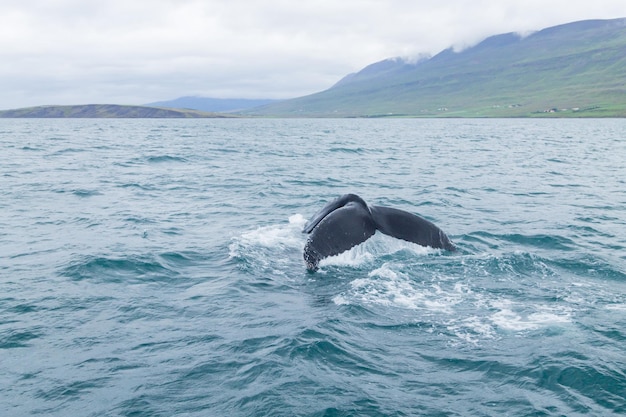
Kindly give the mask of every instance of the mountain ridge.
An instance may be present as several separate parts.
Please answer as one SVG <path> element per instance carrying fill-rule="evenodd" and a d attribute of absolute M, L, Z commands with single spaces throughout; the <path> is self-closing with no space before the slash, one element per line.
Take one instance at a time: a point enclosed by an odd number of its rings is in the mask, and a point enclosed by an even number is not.
<path fill-rule="evenodd" d="M 451 47 L 431 57 L 411 63 L 395 58 L 385 60 L 366 66 L 363 70 L 345 77 L 330 88 L 321 92 L 253 109 L 244 114 L 291 117 L 369 117 L 392 116 L 465 117 L 590 116 L 626 117 L 626 18 L 607 20 L 589 20 L 569 23 L 543 29 L 524 36 L 512 32 L 491 36 L 473 46 L 457 52 Z"/>
<path fill-rule="evenodd" d="M 191 110 L 187 110 L 142 106 L 126 105 L 104 104 L 89 104 L 85 105 L 48 105 L 0 111 L 0 118 L 214 118 L 235 117 L 235 116 Z"/>
<path fill-rule="evenodd" d="M 149 103 L 144 105 L 151 107 L 161 107 L 202 111 L 224 113 L 235 112 L 257 107 L 279 101 L 271 99 L 252 99 L 230 98 L 217 98 L 194 96 L 184 96 L 174 99 Z"/>

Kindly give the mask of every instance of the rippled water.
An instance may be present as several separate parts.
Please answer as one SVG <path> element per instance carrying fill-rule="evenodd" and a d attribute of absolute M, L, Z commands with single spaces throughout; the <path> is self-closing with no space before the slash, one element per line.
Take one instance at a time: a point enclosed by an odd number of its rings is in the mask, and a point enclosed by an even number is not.
<path fill-rule="evenodd" d="M 345 416 L 358 415 L 518 416 L 607 415 L 626 413 L 626 120 L 7 120 L 0 121 L 0 412 L 4 416 L 45 415 L 57 416 L 254 415 Z M 306 237 L 299 232 L 306 219 L 329 200 L 349 191 L 371 203 L 396 207 L 422 215 L 445 230 L 460 250 L 452 254 L 378 235 L 343 255 L 325 260 L 318 273 L 307 273 L 301 256 Z"/>

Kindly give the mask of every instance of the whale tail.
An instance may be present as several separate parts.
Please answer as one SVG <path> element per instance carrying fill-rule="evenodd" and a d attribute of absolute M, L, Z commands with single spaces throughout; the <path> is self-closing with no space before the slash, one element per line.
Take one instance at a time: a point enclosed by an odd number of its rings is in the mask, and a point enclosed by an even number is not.
<path fill-rule="evenodd" d="M 367 208 L 367 204 L 362 198 L 357 195 L 353 194 L 346 194 L 333 200 L 328 203 L 313 216 L 305 225 L 302 231 L 304 233 L 309 233 L 323 220 L 331 213 L 349 203 L 355 203 Z"/>
<path fill-rule="evenodd" d="M 319 262 L 326 257 L 337 255 L 365 241 L 375 233 L 377 228 L 367 207 L 354 202 L 349 202 L 333 211 L 322 219 L 318 220 L 316 226 L 307 228 L 312 231 L 304 249 L 304 258 L 308 269 L 314 271 L 318 268 Z M 308 229 L 305 227 L 304 232 Z"/>
<path fill-rule="evenodd" d="M 319 262 L 326 257 L 337 255 L 365 241 L 378 230 L 387 235 L 424 246 L 444 249 L 452 251 L 456 249 L 445 233 L 435 225 L 424 218 L 402 210 L 378 206 L 369 207 L 359 196 L 352 194 L 347 194 L 328 203 L 306 223 L 303 229 L 303 233 L 311 233 L 304 249 L 304 259 L 309 270 L 313 271 L 317 270 Z"/>
<path fill-rule="evenodd" d="M 387 235 L 424 246 L 452 251 L 456 250 L 455 246 L 441 229 L 431 222 L 419 216 L 399 209 L 377 206 L 372 206 L 370 209 L 378 230 Z"/>

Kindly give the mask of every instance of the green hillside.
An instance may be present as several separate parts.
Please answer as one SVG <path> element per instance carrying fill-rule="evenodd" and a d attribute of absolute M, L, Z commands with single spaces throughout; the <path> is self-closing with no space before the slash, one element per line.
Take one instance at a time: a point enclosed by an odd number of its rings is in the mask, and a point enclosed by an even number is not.
<path fill-rule="evenodd" d="M 5 118 L 202 118 L 233 117 L 219 114 L 192 110 L 187 110 L 140 106 L 109 105 L 107 104 L 91 104 L 89 105 L 45 106 L 32 107 L 19 109 L 0 111 L 0 117 Z"/>
<path fill-rule="evenodd" d="M 358 73 L 349 75 L 326 91 L 253 109 L 248 114 L 268 116 L 315 117 L 370 117 L 393 116 L 460 117 L 626 117 L 626 19 L 582 21 L 545 29 L 526 37 L 511 33 L 490 37 L 474 47 L 458 52 L 448 49 L 433 57 L 409 63 L 399 59 L 386 60 L 369 66 Z"/>

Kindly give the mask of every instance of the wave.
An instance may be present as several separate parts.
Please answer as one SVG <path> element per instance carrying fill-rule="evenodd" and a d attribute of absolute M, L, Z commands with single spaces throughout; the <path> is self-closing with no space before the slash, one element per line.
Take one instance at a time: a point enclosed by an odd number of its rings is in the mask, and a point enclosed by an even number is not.
<path fill-rule="evenodd" d="M 179 276 L 178 268 L 181 262 L 188 259 L 183 255 L 167 254 L 156 258 L 151 256 L 102 257 L 98 256 L 84 256 L 72 262 L 61 270 L 60 275 L 77 281 L 84 280 L 90 280 L 98 282 L 115 283 L 152 282 L 170 279 Z"/>
<path fill-rule="evenodd" d="M 74 189 L 56 188 L 51 191 L 58 194 L 69 193 L 77 197 L 84 198 L 88 198 L 90 197 L 102 195 L 100 191 L 93 189 L 78 188 Z"/>
<path fill-rule="evenodd" d="M 187 158 L 174 156 L 166 155 L 159 155 L 157 156 L 153 156 L 147 157 L 146 161 L 149 163 L 160 163 L 179 162 L 184 163 L 188 162 Z"/>
<path fill-rule="evenodd" d="M 46 158 L 68 154 L 81 153 L 89 151 L 87 150 L 89 149 L 81 148 L 64 148 L 66 149 L 61 149 L 54 152 L 46 157 Z"/>
<path fill-rule="evenodd" d="M 136 157 L 131 159 L 124 162 L 119 161 L 113 162 L 113 165 L 126 168 L 131 168 L 140 166 L 144 166 L 146 164 L 153 164 L 176 163 L 187 163 L 190 161 L 186 158 L 178 156 L 166 155 L 153 155 L 149 156 Z"/>
<path fill-rule="evenodd" d="M 475 231 L 467 234 L 461 237 L 462 241 L 467 242 L 475 242 L 492 249 L 496 249 L 504 246 L 508 247 L 512 244 L 518 247 L 522 247 L 547 250 L 562 251 L 569 251 L 574 250 L 577 246 L 575 242 L 571 239 L 563 236 L 543 234 L 528 235 L 516 233 L 517 234 L 498 234 L 482 231 Z M 484 249 L 470 246 L 470 250 L 478 251 Z"/>
<path fill-rule="evenodd" d="M 131 183 L 127 183 L 116 185 L 116 187 L 123 188 L 128 188 L 132 189 L 135 188 L 144 191 L 154 191 L 159 189 L 154 185 L 142 184 L 135 182 L 129 182 Z"/>
<path fill-rule="evenodd" d="M 17 330 L 17 329 L 5 332 L 0 332 L 0 350 L 5 349 L 23 348 L 26 347 L 31 346 L 33 340 L 40 338 L 44 333 L 35 328 L 29 329 L 23 329 Z"/>
<path fill-rule="evenodd" d="M 74 189 L 73 191 L 72 189 L 72 194 L 78 197 L 85 198 L 91 197 L 94 196 L 102 195 L 102 193 L 97 190 L 81 189 Z"/>
<path fill-rule="evenodd" d="M 350 147 L 333 147 L 328 150 L 332 153 L 340 153 L 357 154 L 362 154 L 369 151 L 369 150 L 362 147 L 348 148 Z"/>

